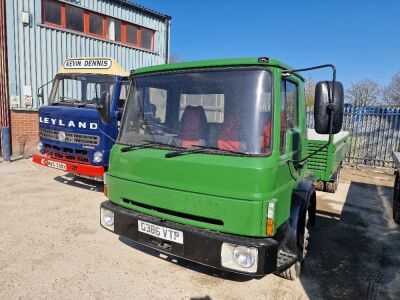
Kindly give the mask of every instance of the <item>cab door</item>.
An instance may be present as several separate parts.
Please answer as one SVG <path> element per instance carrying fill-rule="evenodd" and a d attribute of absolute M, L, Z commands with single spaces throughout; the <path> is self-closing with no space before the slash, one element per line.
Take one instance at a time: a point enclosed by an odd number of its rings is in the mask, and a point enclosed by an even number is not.
<path fill-rule="evenodd" d="M 123 112 L 128 94 L 130 83 L 126 78 L 121 78 L 123 79 L 118 78 L 116 83 L 117 83 L 115 88 L 112 106 L 112 115 L 114 115 L 116 119 L 115 122 L 116 126 L 115 127 L 115 138 L 117 137 L 121 126 L 121 123 Z"/>
<path fill-rule="evenodd" d="M 284 199 L 291 199 L 293 190 L 297 184 L 297 180 L 300 174 L 300 170 L 299 166 L 295 161 L 299 160 L 301 156 L 301 138 L 299 120 L 299 88 L 296 81 L 283 78 L 282 77 L 280 85 L 280 125 L 280 131 L 278 173 L 277 188 L 279 196 Z M 290 209 L 290 201 L 284 202 L 288 207 L 282 210 L 289 213 Z"/>

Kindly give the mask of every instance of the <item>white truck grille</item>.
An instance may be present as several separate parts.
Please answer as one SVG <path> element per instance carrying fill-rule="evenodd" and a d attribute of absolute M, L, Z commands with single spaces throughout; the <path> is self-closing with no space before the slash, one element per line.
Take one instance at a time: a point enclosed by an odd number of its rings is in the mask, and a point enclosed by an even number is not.
<path fill-rule="evenodd" d="M 65 132 L 65 138 L 64 142 L 66 142 L 76 144 L 81 144 L 97 146 L 98 145 L 100 141 L 100 137 L 99 136 L 75 133 Z M 39 128 L 39 136 L 45 138 L 52 140 L 59 141 L 60 141 L 59 136 L 59 131 L 55 130 Z"/>

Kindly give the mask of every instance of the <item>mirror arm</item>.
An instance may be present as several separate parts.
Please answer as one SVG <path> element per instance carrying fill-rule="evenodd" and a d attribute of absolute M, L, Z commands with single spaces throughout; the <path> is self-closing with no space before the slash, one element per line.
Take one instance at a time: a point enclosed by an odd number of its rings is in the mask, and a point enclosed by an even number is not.
<path fill-rule="evenodd" d="M 333 127 L 333 113 L 337 108 L 336 104 L 334 102 L 335 80 L 336 82 L 336 67 L 332 64 L 323 64 L 325 65 L 320 65 L 312 67 L 290 70 L 283 70 L 282 73 L 283 76 L 289 76 L 294 73 L 299 72 L 309 71 L 312 70 L 326 68 L 331 68 L 332 70 L 332 92 L 328 91 L 330 96 L 329 99 L 328 109 L 329 111 L 329 143 L 333 143 L 333 133 L 332 135 Z"/>
<path fill-rule="evenodd" d="M 46 86 L 50 83 L 53 82 L 54 79 L 53 79 L 49 81 L 37 88 L 37 97 L 43 98 L 42 99 L 42 104 L 44 104 L 43 94 L 41 93 L 40 92 L 41 89 L 44 89 L 42 88 Z"/>

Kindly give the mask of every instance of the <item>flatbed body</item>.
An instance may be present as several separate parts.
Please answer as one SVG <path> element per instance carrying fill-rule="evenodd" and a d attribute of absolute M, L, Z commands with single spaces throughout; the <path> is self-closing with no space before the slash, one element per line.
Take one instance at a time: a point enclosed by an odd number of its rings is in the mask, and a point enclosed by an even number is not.
<path fill-rule="evenodd" d="M 351 143 L 351 138 L 350 133 L 346 131 L 342 131 L 334 135 L 333 142 L 326 147 L 325 146 L 329 140 L 329 136 L 316 133 L 314 129 L 308 129 L 308 137 L 307 146 L 309 155 L 313 154 L 307 162 L 307 168 L 315 178 L 316 180 L 328 182 L 333 179 L 332 177 L 348 154 Z"/>
<path fill-rule="evenodd" d="M 316 190 L 334 193 L 338 186 L 339 181 L 341 164 L 345 159 L 350 149 L 351 143 L 351 136 L 349 132 L 345 131 L 341 131 L 333 136 L 332 143 L 329 143 L 329 135 L 318 134 L 314 129 L 307 129 L 307 149 L 309 157 L 306 163 L 307 172 L 310 177 L 314 178 L 315 182 L 314 185 Z"/>

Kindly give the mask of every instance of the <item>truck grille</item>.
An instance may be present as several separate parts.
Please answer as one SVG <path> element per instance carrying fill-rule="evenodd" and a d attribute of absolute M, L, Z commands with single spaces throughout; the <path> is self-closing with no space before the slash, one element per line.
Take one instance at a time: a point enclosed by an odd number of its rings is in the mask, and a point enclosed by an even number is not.
<path fill-rule="evenodd" d="M 81 144 L 97 146 L 99 145 L 100 138 L 99 136 L 75 133 L 65 132 L 65 142 L 76 144 Z M 39 136 L 45 138 L 52 140 L 59 141 L 58 135 L 60 131 L 48 129 L 39 128 Z"/>

